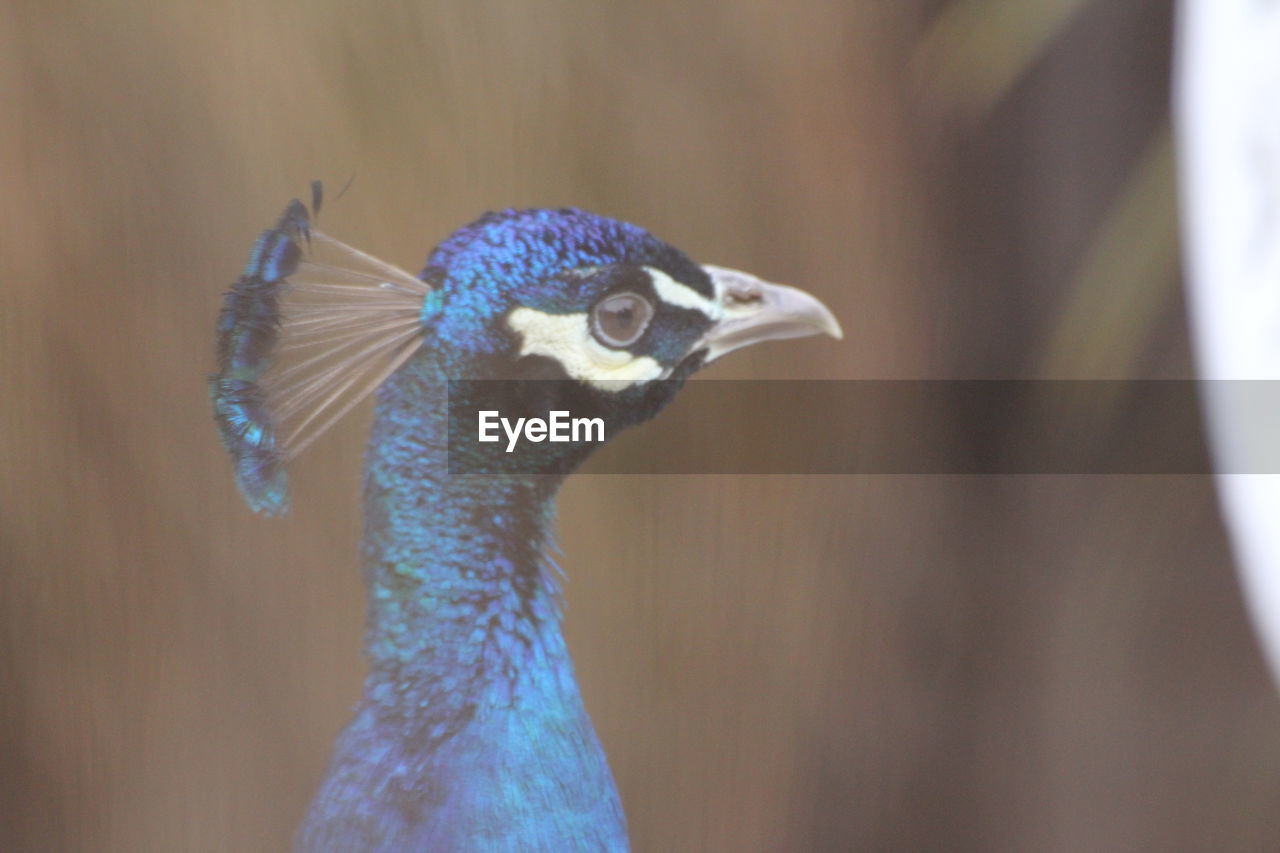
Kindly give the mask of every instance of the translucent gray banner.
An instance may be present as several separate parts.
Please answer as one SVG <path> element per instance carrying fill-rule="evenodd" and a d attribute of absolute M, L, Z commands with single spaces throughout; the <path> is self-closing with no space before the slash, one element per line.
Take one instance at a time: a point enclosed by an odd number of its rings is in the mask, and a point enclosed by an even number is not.
<path fill-rule="evenodd" d="M 581 466 L 582 473 L 635 474 L 1191 474 L 1226 473 L 1280 473 L 1280 382 L 1114 381 L 703 381 L 673 387 L 587 389 L 575 382 L 450 381 L 449 462 L 453 474 L 564 473 Z M 1201 401 L 1211 402 L 1220 450 L 1211 462 Z M 667 393 L 674 398 L 651 422 L 629 428 L 628 422 Z"/>

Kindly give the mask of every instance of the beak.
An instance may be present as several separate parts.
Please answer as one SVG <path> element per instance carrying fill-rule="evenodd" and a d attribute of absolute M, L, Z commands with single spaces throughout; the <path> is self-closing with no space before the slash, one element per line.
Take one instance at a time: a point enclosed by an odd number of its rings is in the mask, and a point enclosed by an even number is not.
<path fill-rule="evenodd" d="M 723 315 L 706 333 L 695 349 L 706 349 L 705 364 L 735 350 L 765 341 L 804 337 L 824 333 L 838 339 L 844 338 L 841 328 L 833 313 L 822 303 L 807 292 L 793 287 L 765 282 L 744 272 L 708 265 L 703 267 L 714 283 L 717 303 Z"/>

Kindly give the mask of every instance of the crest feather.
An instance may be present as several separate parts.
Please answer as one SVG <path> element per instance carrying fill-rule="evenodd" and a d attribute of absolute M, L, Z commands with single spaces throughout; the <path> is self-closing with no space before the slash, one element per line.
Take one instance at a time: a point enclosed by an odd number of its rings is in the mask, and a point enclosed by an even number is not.
<path fill-rule="evenodd" d="M 275 515 L 288 506 L 286 464 L 369 395 L 416 351 L 423 339 L 421 312 L 432 287 L 409 273 L 311 227 L 323 195 L 318 181 L 314 183 L 311 211 L 295 198 L 274 225 L 257 239 L 244 273 L 225 295 L 217 326 L 218 374 L 210 378 L 210 392 L 222 441 L 234 457 L 239 487 L 253 510 Z"/>

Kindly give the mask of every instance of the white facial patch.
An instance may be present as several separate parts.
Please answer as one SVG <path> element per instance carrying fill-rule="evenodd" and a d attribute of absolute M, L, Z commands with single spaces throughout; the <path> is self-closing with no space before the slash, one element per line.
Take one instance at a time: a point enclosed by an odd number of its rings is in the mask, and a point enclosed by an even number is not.
<path fill-rule="evenodd" d="M 689 287 L 678 282 L 662 271 L 651 267 L 644 267 L 645 272 L 650 276 L 656 295 L 664 302 L 673 306 L 699 311 L 704 314 L 713 322 L 718 322 L 724 315 L 723 309 L 717 300 L 706 297 Z"/>
<path fill-rule="evenodd" d="M 510 313 L 507 324 L 522 337 L 520 356 L 535 355 L 551 358 L 560 364 L 569 376 L 604 390 L 619 391 L 638 383 L 662 378 L 666 371 L 660 363 L 648 356 L 634 356 L 628 352 L 604 347 L 590 334 L 588 314 L 584 313 L 564 314 L 550 314 L 521 306 Z"/>

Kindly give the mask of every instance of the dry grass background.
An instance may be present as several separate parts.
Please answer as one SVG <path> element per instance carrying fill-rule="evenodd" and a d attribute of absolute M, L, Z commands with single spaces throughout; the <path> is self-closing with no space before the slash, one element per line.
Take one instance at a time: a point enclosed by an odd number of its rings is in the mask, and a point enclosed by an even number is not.
<path fill-rule="evenodd" d="M 1146 0 L 1095 4 L 1050 38 L 1027 78 L 986 69 L 1003 96 L 957 117 L 954 68 L 938 60 L 937 3 L 604 3 L 90 2 L 52 4 L 3 0 L 0 24 L 0 850 L 261 851 L 284 849 L 359 688 L 362 599 L 356 569 L 361 422 L 344 425 L 299 465 L 294 513 L 283 522 L 254 518 L 240 502 L 210 422 L 203 377 L 212 368 L 212 319 L 255 234 L 313 177 L 356 183 L 324 212 L 326 229 L 412 269 L 449 230 L 489 207 L 573 204 L 641 223 L 696 256 L 806 286 L 832 305 L 848 332 L 843 344 L 814 340 L 746 352 L 715 369 L 716 377 L 862 378 L 1188 375 L 1191 367 L 1174 276 L 1073 279 L 1091 249 L 1164 113 L 1169 4 Z M 588 704 L 612 759 L 638 850 L 1271 850 L 1280 834 L 1280 703 L 1252 646 L 1207 477 L 578 477 L 560 501 L 571 640 Z"/>

